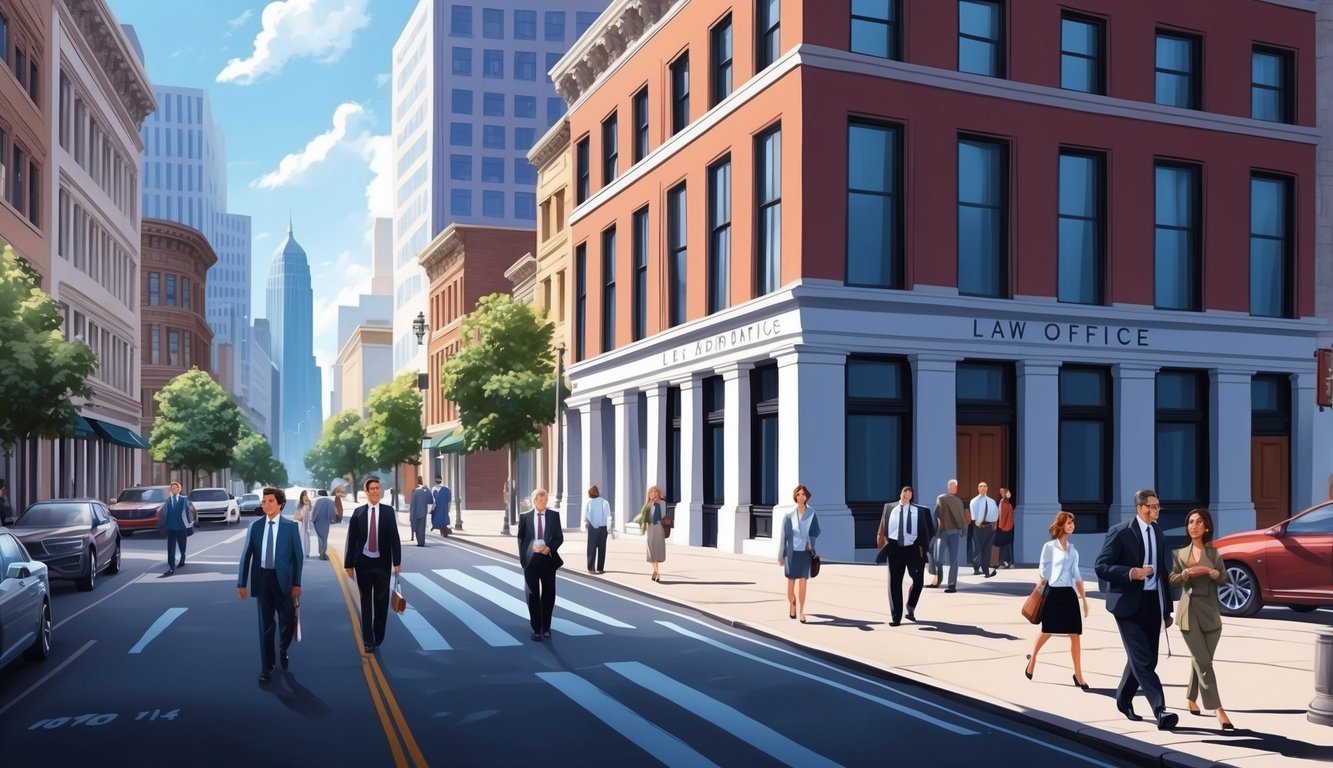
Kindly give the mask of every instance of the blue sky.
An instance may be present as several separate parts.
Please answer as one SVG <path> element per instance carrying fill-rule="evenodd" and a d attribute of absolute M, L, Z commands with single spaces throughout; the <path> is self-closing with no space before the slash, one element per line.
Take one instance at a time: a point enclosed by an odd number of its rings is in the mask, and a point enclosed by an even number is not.
<path fill-rule="evenodd" d="M 327 367 L 335 357 L 336 306 L 367 290 L 370 272 L 369 234 L 372 217 L 391 215 L 390 83 L 392 47 L 416 4 L 416 0 L 294 0 L 265 3 L 222 0 L 183 3 L 178 0 L 108 0 L 119 22 L 134 25 L 143 49 L 149 78 L 156 84 L 206 88 L 227 144 L 228 210 L 252 217 L 252 310 L 255 317 L 265 316 L 265 287 L 272 254 L 284 237 L 290 212 L 295 236 L 311 262 L 315 312 L 315 351 L 318 363 L 325 368 L 325 393 L 330 389 Z"/>

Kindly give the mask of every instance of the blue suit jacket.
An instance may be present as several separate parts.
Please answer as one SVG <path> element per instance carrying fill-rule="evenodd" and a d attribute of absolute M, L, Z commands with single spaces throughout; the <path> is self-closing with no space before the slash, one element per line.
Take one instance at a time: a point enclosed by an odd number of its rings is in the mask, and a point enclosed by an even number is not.
<path fill-rule="evenodd" d="M 447 527 L 450 523 L 449 506 L 451 502 L 451 491 L 447 486 L 439 485 L 433 490 L 434 500 L 431 519 L 431 527 L 436 528 Z"/>
<path fill-rule="evenodd" d="M 185 495 L 176 495 L 174 504 L 172 496 L 168 496 L 165 506 L 165 519 L 164 526 L 165 530 L 182 531 L 189 527 L 188 523 L 190 503 Z"/>
<path fill-rule="evenodd" d="M 1146 593 L 1150 600 L 1154 595 L 1145 592 L 1146 580 L 1131 580 L 1129 574 L 1131 568 L 1143 566 L 1146 552 L 1136 517 L 1110 527 L 1095 563 L 1095 571 L 1100 581 L 1099 586 L 1106 595 L 1106 608 L 1117 618 L 1127 618 L 1136 614 Z M 1159 526 L 1156 530 L 1154 573 L 1157 578 L 1157 588 L 1162 591 L 1161 600 L 1164 621 L 1172 615 L 1173 603 L 1168 584 L 1171 568 L 1162 533 Z"/>
<path fill-rule="evenodd" d="M 289 594 L 292 587 L 300 587 L 304 560 L 298 524 L 279 515 L 274 555 L 274 566 L 282 593 Z M 266 516 L 262 516 L 251 525 L 241 559 L 238 576 L 238 588 L 247 588 L 249 583 L 257 584 L 262 566 L 263 540 L 269 520 Z M 250 597 L 256 597 L 255 590 L 251 589 Z"/>

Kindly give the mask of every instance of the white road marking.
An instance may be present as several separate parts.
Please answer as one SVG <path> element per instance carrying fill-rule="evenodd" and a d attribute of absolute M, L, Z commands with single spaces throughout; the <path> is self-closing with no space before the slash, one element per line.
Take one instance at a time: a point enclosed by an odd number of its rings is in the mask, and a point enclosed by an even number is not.
<path fill-rule="evenodd" d="M 504 592 L 457 569 L 434 569 L 436 574 L 478 595 L 517 616 L 528 619 L 528 611 L 526 602 L 508 593 Z M 552 618 L 551 629 L 572 636 L 583 636 L 598 635 L 602 632 L 560 618 Z"/>
<path fill-rule="evenodd" d="M 637 746 L 667 766 L 718 768 L 717 765 L 673 735 L 624 706 L 584 679 L 571 672 L 543 672 L 536 675 L 555 688 Z"/>
<path fill-rule="evenodd" d="M 171 608 L 166 611 L 151 625 L 138 642 L 130 649 L 129 653 L 138 654 L 154 639 L 170 625 L 173 621 L 186 612 L 187 608 Z"/>
<path fill-rule="evenodd" d="M 98 641 L 89 639 L 82 647 L 23 692 L 19 694 L 2 707 L 0 707 L 0 716 L 17 704 L 25 697 L 44 684 L 80 656 Z"/>
<path fill-rule="evenodd" d="M 144 574 L 137 578 L 131 583 L 160 585 L 169 584 L 211 582 L 222 581 L 235 583 L 237 575 L 214 572 L 182 572 L 178 570 L 175 574 L 168 576 L 152 573 Z"/>
<path fill-rule="evenodd" d="M 587 607 L 557 595 L 556 606 L 575 614 L 581 615 L 612 627 L 626 629 L 635 629 L 635 627 Z M 509 568 L 501 566 L 493 566 L 483 565 L 476 567 L 480 570 L 493 576 L 509 585 L 521 589 L 525 586 L 522 574 Z"/>
<path fill-rule="evenodd" d="M 420 613 L 409 606 L 405 612 L 399 615 L 402 622 L 423 650 L 429 651 L 448 650 L 452 648 L 443 637 Z"/>
<path fill-rule="evenodd" d="M 493 647 L 516 646 L 522 643 L 459 598 L 451 594 L 435 583 L 426 575 L 418 573 L 404 573 L 403 578 L 416 587 L 426 596 L 433 600 L 462 620 L 468 628 Z"/>

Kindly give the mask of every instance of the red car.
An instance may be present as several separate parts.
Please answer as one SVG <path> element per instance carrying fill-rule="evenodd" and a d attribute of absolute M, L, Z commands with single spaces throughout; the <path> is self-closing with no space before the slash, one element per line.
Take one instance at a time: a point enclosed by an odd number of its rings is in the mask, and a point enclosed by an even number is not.
<path fill-rule="evenodd" d="M 1326 501 L 1268 529 L 1229 535 L 1216 540 L 1214 544 L 1224 559 L 1230 583 L 1219 587 L 1220 612 L 1228 616 L 1252 616 L 1265 604 L 1286 605 L 1299 612 L 1309 612 L 1326 605 L 1333 605 L 1333 501 Z"/>

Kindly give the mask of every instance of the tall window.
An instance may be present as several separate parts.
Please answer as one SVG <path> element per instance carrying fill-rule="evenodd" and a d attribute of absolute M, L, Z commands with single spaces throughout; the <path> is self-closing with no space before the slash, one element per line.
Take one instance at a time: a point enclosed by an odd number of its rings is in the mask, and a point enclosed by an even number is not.
<path fill-rule="evenodd" d="M 687 280 L 687 230 L 686 207 L 686 185 L 682 183 L 667 192 L 668 280 L 668 326 L 673 327 L 684 323 L 686 318 Z"/>
<path fill-rule="evenodd" d="M 483 69 L 482 74 L 483 78 L 503 79 L 504 75 L 504 66 L 503 51 L 490 49 L 483 49 Z"/>
<path fill-rule="evenodd" d="M 909 447 L 912 419 L 911 393 L 907 385 L 908 366 L 904 360 L 893 358 L 852 357 L 846 361 L 846 415 L 845 478 L 846 500 L 853 514 L 855 547 L 870 547 L 874 545 L 876 529 L 884 500 L 893 498 L 912 476 L 912 453 Z"/>
<path fill-rule="evenodd" d="M 1155 100 L 1159 104 L 1190 109 L 1200 109 L 1200 46 L 1200 39 L 1194 36 L 1158 31 L 1156 39 Z"/>
<path fill-rule="evenodd" d="M 566 16 L 564 11 L 546 11 L 544 14 L 544 39 L 549 42 L 559 42 L 563 43 L 565 40 L 565 20 Z"/>
<path fill-rule="evenodd" d="M 850 284 L 894 288 L 903 287 L 903 270 L 901 224 L 901 181 L 900 128 L 853 121 L 848 128 L 848 173 L 846 281 Z"/>
<path fill-rule="evenodd" d="M 781 176 L 781 128 L 779 124 L 757 136 L 755 140 L 755 181 L 757 217 L 756 226 L 756 260 L 755 269 L 757 294 L 762 295 L 776 291 L 780 281 L 781 253 L 781 199 L 782 191 Z"/>
<path fill-rule="evenodd" d="M 645 206 L 632 214 L 632 249 L 633 271 L 632 298 L 632 340 L 637 341 L 646 337 L 646 327 L 648 288 L 648 234 L 649 208 Z"/>
<path fill-rule="evenodd" d="M 618 174 L 618 139 L 617 132 L 618 124 L 617 113 L 613 111 L 609 117 L 602 122 L 602 183 L 604 187 L 615 179 Z"/>
<path fill-rule="evenodd" d="M 602 275 L 603 273 L 601 347 L 602 353 L 614 350 L 615 340 L 616 289 L 616 231 L 613 227 L 602 232 Z"/>
<path fill-rule="evenodd" d="M 782 501 L 778 485 L 779 381 L 777 365 L 757 365 L 750 373 L 750 386 L 752 405 L 751 422 L 752 426 L 751 443 L 752 470 L 751 475 L 751 538 L 771 538 L 773 534 L 773 508 Z"/>
<path fill-rule="evenodd" d="M 483 37 L 489 39 L 503 39 L 504 19 L 504 11 L 501 9 L 484 8 L 482 12 L 483 14 Z"/>
<path fill-rule="evenodd" d="M 716 547 L 717 523 L 719 509 L 725 498 L 726 457 L 725 432 L 725 384 L 722 376 L 710 376 L 701 380 L 702 422 L 699 426 L 702 437 L 702 488 L 703 494 L 702 527 L 702 545 Z"/>
<path fill-rule="evenodd" d="M 1292 56 L 1290 52 L 1264 48 L 1255 46 L 1252 53 L 1251 104 L 1253 119 L 1287 123 L 1295 122 L 1292 95 Z"/>
<path fill-rule="evenodd" d="M 899 32 L 900 0 L 852 0 L 850 18 L 850 51 L 894 60 L 901 59 Z"/>
<path fill-rule="evenodd" d="M 165 277 L 165 305 L 170 306 L 177 306 L 177 292 L 176 294 L 177 280 L 176 275 L 168 273 Z"/>
<path fill-rule="evenodd" d="M 1291 278 L 1293 271 L 1291 180 L 1287 177 L 1253 174 L 1250 183 L 1251 198 L 1250 209 L 1250 311 L 1252 315 L 1275 317 L 1292 317 Z"/>
<path fill-rule="evenodd" d="M 148 282 L 149 306 L 155 306 L 160 304 L 160 290 L 159 292 L 160 277 L 159 273 L 154 272 L 150 272 Z"/>
<path fill-rule="evenodd" d="M 1159 528 L 1166 530 L 1184 527 L 1188 511 L 1196 507 L 1208 506 L 1209 462 L 1207 375 L 1201 371 L 1163 369 L 1158 373 L 1156 383 L 1156 488 L 1162 506 Z"/>
<path fill-rule="evenodd" d="M 760 71 L 776 61 L 780 53 L 780 0 L 758 0 L 756 11 L 756 72 Z"/>
<path fill-rule="evenodd" d="M 1103 302 L 1103 285 L 1105 242 L 1104 171 L 1104 155 L 1066 150 L 1061 152 L 1059 162 L 1058 257 L 1058 301 L 1098 305 Z"/>
<path fill-rule="evenodd" d="M 452 47 L 452 73 L 455 75 L 466 76 L 470 76 L 472 72 L 472 52 L 471 48 L 463 47 Z"/>
<path fill-rule="evenodd" d="M 995 77 L 1005 77 L 1004 65 L 1005 59 L 1003 5 L 999 0 L 959 0 L 959 21 L 958 66 L 959 71 Z"/>
<path fill-rule="evenodd" d="M 460 154 L 449 154 L 450 178 L 454 180 L 469 181 L 472 179 L 472 156 Z"/>
<path fill-rule="evenodd" d="M 999 297 L 1007 294 L 1008 246 L 1008 170 L 1007 145 L 998 142 L 964 138 L 958 143 L 958 199 L 957 232 L 958 290 L 963 294 Z"/>
<path fill-rule="evenodd" d="M 689 111 L 690 81 L 688 52 L 682 54 L 670 65 L 672 96 L 672 134 L 677 133 L 688 125 L 690 118 Z"/>
<path fill-rule="evenodd" d="M 1097 94 L 1105 94 L 1104 25 L 1102 21 L 1064 13 L 1061 22 L 1061 88 Z"/>
<path fill-rule="evenodd" d="M 456 4 L 451 6 L 451 23 L 450 32 L 451 36 L 466 37 L 472 37 L 472 7 L 467 5 L 460 5 Z"/>
<path fill-rule="evenodd" d="M 576 247 L 575 256 L 575 292 L 576 296 L 574 322 L 574 355 L 576 360 L 582 360 L 586 359 L 587 264 L 587 248 L 586 243 L 581 243 Z"/>
<path fill-rule="evenodd" d="M 1075 514 L 1078 530 L 1086 532 L 1101 532 L 1107 530 L 1113 471 L 1113 426 L 1110 370 L 1104 367 L 1066 366 L 1061 367 L 1059 375 L 1059 500 L 1062 508 Z"/>
<path fill-rule="evenodd" d="M 648 91 L 646 85 L 634 95 L 632 108 L 633 130 L 633 162 L 637 163 L 645 157 L 648 152 Z"/>
<path fill-rule="evenodd" d="M 709 236 L 707 260 L 707 312 L 711 314 L 729 306 L 729 286 L 731 239 L 731 164 L 729 155 L 708 168 L 708 218 Z"/>
<path fill-rule="evenodd" d="M 1197 166 L 1157 163 L 1155 170 L 1155 305 L 1159 309 L 1200 310 L 1201 241 L 1200 236 L 1200 174 Z"/>
<path fill-rule="evenodd" d="M 515 39 L 526 40 L 536 40 L 537 15 L 536 11 L 526 10 L 514 10 L 514 35 Z"/>
<path fill-rule="evenodd" d="M 669 509 L 681 498 L 682 454 L 681 405 L 681 392 L 679 387 L 668 387 L 666 401 L 668 442 L 667 451 L 666 483 L 663 489 Z"/>
<path fill-rule="evenodd" d="M 712 78 L 710 106 L 717 104 L 731 94 L 733 82 L 733 60 L 732 19 L 729 15 L 711 29 Z"/>
<path fill-rule="evenodd" d="M 576 144 L 576 205 L 584 202 L 590 194 L 590 152 L 589 137 L 585 136 Z"/>

